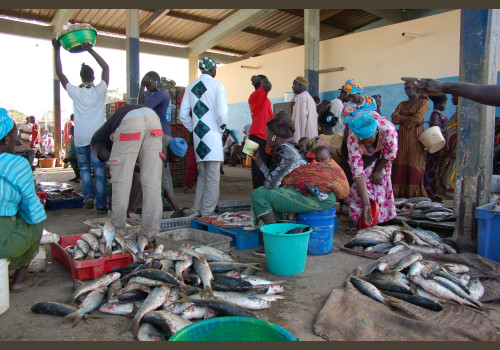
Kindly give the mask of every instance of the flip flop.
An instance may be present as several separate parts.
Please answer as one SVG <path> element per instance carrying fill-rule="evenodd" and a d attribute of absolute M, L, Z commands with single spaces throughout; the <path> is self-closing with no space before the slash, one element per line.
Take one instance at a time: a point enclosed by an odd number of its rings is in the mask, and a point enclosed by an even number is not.
<path fill-rule="evenodd" d="M 355 228 L 349 228 L 344 231 L 344 232 L 346 235 L 355 236 L 357 233 L 357 229 Z"/>
<path fill-rule="evenodd" d="M 17 293 L 21 292 L 29 287 L 38 280 L 39 276 L 32 274 L 27 275 L 29 276 L 28 279 L 31 279 L 28 283 L 19 289 L 13 289 L 11 288 L 9 289 L 11 293 Z"/>

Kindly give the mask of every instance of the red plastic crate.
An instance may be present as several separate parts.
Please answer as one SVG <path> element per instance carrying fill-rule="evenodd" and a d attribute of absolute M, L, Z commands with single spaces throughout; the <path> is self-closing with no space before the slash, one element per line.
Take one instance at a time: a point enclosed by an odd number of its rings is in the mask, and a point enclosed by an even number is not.
<path fill-rule="evenodd" d="M 73 279 L 84 280 L 95 279 L 103 276 L 106 272 L 110 271 L 114 268 L 124 266 L 133 262 L 133 256 L 130 254 L 115 254 L 111 256 L 107 256 L 96 259 L 79 261 L 72 259 L 65 249 L 68 246 L 76 244 L 76 241 L 84 234 L 77 234 L 75 235 L 61 236 L 59 242 L 51 244 L 51 255 L 71 272 Z"/>

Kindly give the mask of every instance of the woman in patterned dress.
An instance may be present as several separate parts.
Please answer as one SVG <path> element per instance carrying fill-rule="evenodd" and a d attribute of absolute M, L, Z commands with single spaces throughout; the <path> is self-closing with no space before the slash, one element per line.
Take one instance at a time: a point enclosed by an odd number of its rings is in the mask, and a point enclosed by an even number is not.
<path fill-rule="evenodd" d="M 441 158 L 437 166 L 436 194 L 441 197 L 449 199 L 452 199 L 455 185 L 456 159 L 457 142 L 458 132 L 458 116 L 456 111 L 451 118 L 447 122 L 444 129 L 444 135 L 446 142 L 442 152 Z M 458 106 L 458 97 L 454 94 L 451 100 L 454 106 Z"/>
<path fill-rule="evenodd" d="M 393 165 L 392 180 L 395 198 L 428 197 L 424 185 L 425 157 L 425 152 L 424 147 L 419 140 L 420 135 L 424 132 L 424 121 L 425 115 L 429 107 L 427 99 L 423 99 L 419 97 L 419 90 L 416 82 L 405 82 L 405 92 L 410 99 L 401 102 L 391 116 L 392 122 L 396 125 L 400 125 L 398 132 L 399 141 L 398 148 L 398 153 Z"/>
<path fill-rule="evenodd" d="M 425 186 L 428 196 L 435 201 L 441 201 L 440 197 L 436 196 L 436 192 L 437 166 L 441 158 L 442 150 L 427 155 L 425 174 Z M 429 96 L 429 99 L 433 101 L 434 109 L 430 116 L 429 127 L 439 126 L 442 133 L 448 120 L 448 119 L 443 112 L 446 108 L 447 102 L 447 95 Z"/>
<path fill-rule="evenodd" d="M 396 157 L 398 150 L 398 135 L 392 123 L 384 117 L 367 111 L 365 111 L 355 117 L 346 118 L 349 126 L 349 132 L 347 142 L 349 164 L 354 179 L 354 183 L 349 192 L 347 199 L 353 231 L 357 226 L 362 215 L 364 222 L 368 224 L 372 224 L 370 198 L 379 204 L 379 217 L 377 223 L 388 221 L 396 216 L 396 211 L 391 180 L 392 162 Z"/>

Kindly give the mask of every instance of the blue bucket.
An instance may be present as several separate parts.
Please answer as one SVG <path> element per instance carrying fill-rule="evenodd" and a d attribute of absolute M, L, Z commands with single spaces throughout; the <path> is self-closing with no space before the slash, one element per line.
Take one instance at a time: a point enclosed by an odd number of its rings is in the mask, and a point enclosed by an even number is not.
<path fill-rule="evenodd" d="M 333 245 L 336 215 L 336 207 L 331 208 L 333 209 L 321 211 L 314 211 L 303 213 L 298 213 L 295 215 L 297 222 L 303 224 L 311 226 L 313 230 L 310 235 L 307 254 L 310 255 L 325 255 L 330 254 L 333 250 Z"/>

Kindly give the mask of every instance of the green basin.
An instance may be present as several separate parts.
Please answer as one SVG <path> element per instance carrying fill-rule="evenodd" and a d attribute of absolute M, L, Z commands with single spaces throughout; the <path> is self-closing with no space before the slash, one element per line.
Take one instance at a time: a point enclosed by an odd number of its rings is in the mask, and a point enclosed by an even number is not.
<path fill-rule="evenodd" d="M 85 51 L 80 44 L 84 42 L 89 42 L 93 45 L 95 44 L 97 32 L 93 29 L 77 29 L 72 31 L 71 31 L 60 36 L 58 40 L 63 48 L 72 53 L 77 53 Z"/>

